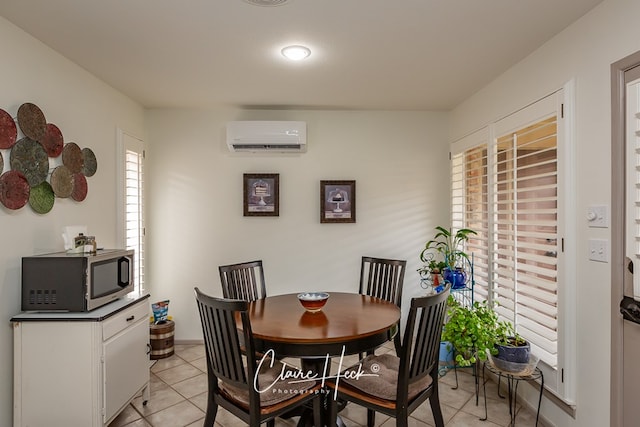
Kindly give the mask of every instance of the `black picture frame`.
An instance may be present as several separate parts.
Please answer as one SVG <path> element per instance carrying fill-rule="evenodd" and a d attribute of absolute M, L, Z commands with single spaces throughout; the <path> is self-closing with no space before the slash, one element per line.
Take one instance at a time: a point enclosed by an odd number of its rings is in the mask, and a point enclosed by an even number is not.
<path fill-rule="evenodd" d="M 356 180 L 322 180 L 320 183 L 320 223 L 356 223 Z"/>
<path fill-rule="evenodd" d="M 279 216 L 279 174 L 275 173 L 245 173 L 243 176 L 243 216 Z"/>

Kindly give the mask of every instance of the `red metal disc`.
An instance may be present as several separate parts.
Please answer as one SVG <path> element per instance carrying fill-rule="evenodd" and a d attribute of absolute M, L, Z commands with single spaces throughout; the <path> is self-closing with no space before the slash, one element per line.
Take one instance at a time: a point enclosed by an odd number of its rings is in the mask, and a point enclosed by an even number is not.
<path fill-rule="evenodd" d="M 30 193 L 30 186 L 25 176 L 20 171 L 12 170 L 5 173 L 0 176 L 0 202 L 6 207 L 13 210 L 20 209 L 28 202 Z"/>
<path fill-rule="evenodd" d="M 48 157 L 58 157 L 62 152 L 64 144 L 62 132 L 60 130 L 55 124 L 49 123 L 46 126 L 46 131 L 41 143 L 47 153 Z"/>
<path fill-rule="evenodd" d="M 73 188 L 71 196 L 73 200 L 80 202 L 85 199 L 88 191 L 88 186 L 87 181 L 85 177 L 82 173 L 77 173 L 73 175 Z"/>
<path fill-rule="evenodd" d="M 15 122 L 13 118 L 4 110 L 0 109 L 0 149 L 7 149 L 12 147 L 15 143 L 17 139 L 17 127 Z"/>

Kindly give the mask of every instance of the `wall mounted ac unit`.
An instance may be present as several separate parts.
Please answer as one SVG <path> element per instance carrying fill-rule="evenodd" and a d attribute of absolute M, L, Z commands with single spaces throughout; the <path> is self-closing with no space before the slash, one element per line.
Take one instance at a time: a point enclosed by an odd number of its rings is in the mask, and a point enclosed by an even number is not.
<path fill-rule="evenodd" d="M 306 152 L 306 122 L 294 121 L 232 121 L 227 123 L 226 134 L 227 144 L 231 152 L 273 152 L 296 153 Z"/>

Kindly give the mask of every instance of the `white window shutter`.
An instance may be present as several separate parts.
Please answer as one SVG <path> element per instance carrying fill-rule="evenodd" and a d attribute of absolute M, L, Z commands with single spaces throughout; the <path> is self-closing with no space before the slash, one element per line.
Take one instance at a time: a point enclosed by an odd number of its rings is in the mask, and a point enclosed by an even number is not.
<path fill-rule="evenodd" d="M 561 220 L 564 214 L 558 196 L 562 187 L 559 170 L 559 157 L 560 102 L 563 98 L 563 91 L 559 91 L 451 144 L 451 170 L 452 226 L 454 230 L 469 227 L 479 234 L 470 238 L 464 249 L 473 257 L 474 300 L 488 300 L 503 319 L 509 320 L 516 326 L 517 332 L 531 342 L 533 351 L 545 365 L 545 377 L 549 374 L 548 386 L 558 391 L 561 386 L 559 332 L 559 292 L 562 274 L 560 262 L 564 259 L 561 247 Z"/>
<path fill-rule="evenodd" d="M 134 281 L 137 290 L 145 290 L 145 245 L 144 190 L 144 142 L 125 133 L 121 133 L 121 148 L 122 176 L 123 182 L 122 187 L 122 206 L 121 210 L 122 224 L 122 240 L 126 249 L 133 249 L 135 253 L 134 264 Z"/>
<path fill-rule="evenodd" d="M 494 152 L 495 194 L 493 198 L 493 209 L 495 216 L 491 231 L 494 250 L 492 279 L 498 304 L 496 310 L 515 325 L 518 332 L 538 348 L 537 355 L 552 367 L 557 365 L 557 302 L 558 208 L 557 116 L 553 113 L 551 116 L 497 137 Z"/>

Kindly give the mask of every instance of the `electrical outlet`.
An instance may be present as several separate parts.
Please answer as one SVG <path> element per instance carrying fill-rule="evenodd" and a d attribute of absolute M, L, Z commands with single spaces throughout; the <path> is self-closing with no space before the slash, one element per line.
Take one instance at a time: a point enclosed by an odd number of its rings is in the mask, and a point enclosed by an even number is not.
<path fill-rule="evenodd" d="M 589 239 L 589 259 L 594 261 L 603 262 L 608 262 L 608 240 L 602 239 Z"/>

